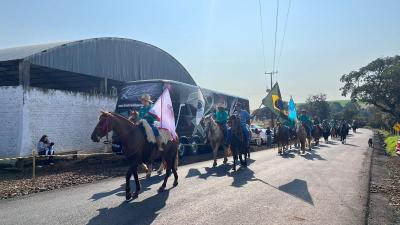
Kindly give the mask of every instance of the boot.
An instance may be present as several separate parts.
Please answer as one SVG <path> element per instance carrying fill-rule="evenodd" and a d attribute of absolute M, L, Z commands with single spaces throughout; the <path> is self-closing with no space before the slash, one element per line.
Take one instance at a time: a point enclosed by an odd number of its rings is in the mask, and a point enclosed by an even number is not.
<path fill-rule="evenodd" d="M 161 137 L 159 136 L 160 137 L 156 137 L 156 143 L 159 151 L 163 151 L 165 149 L 162 148 Z"/>

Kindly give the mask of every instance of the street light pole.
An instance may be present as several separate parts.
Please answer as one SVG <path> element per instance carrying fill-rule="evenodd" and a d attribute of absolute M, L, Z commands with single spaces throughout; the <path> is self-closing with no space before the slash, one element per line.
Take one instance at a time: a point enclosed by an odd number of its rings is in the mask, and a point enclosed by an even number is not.
<path fill-rule="evenodd" d="M 271 91 L 272 91 L 273 82 L 272 77 L 273 79 L 273 74 L 277 74 L 279 72 L 277 71 L 274 71 L 270 72 L 265 72 L 265 75 L 268 75 L 269 73 L 270 77 L 270 86 L 271 84 L 270 88 L 272 89 L 268 89 L 268 86 L 266 91 L 267 93 Z M 274 115 L 271 109 L 271 123 L 273 129 L 274 126 Z"/>

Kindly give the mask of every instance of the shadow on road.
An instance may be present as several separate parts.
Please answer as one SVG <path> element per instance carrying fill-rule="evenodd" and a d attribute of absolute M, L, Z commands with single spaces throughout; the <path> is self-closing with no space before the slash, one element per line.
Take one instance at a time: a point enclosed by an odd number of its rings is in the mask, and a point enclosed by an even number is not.
<path fill-rule="evenodd" d="M 123 182 L 119 188 L 106 192 L 102 192 L 91 195 L 93 196 L 88 200 L 96 201 L 98 200 L 109 196 L 115 194 L 119 196 L 125 196 L 125 185 L 124 181 L 125 179 L 124 178 L 122 182 Z M 141 188 L 141 192 L 149 190 L 151 185 L 159 183 L 164 179 L 164 175 L 156 175 L 149 178 L 144 178 L 140 179 Z M 133 181 L 131 177 L 130 185 L 134 188 L 135 186 L 134 179 Z"/>
<path fill-rule="evenodd" d="M 310 151 L 304 155 L 302 155 L 302 157 L 308 160 L 326 160 L 326 159 L 322 157 L 314 151 Z"/>
<path fill-rule="evenodd" d="M 313 202 L 311 195 L 308 190 L 307 182 L 303 180 L 298 179 L 294 179 L 294 180 L 286 184 L 276 187 L 261 179 L 256 178 L 256 180 L 273 188 L 277 190 L 279 190 L 288 194 L 305 202 L 311 205 L 314 205 Z"/>
<path fill-rule="evenodd" d="M 232 182 L 231 186 L 238 187 L 238 188 L 242 187 L 249 182 L 256 181 L 258 180 L 255 176 L 253 171 L 247 167 L 239 167 L 239 168 L 236 172 L 232 172 L 228 175 L 233 178 L 233 182 Z"/>
<path fill-rule="evenodd" d="M 99 215 L 98 215 L 90 219 L 90 221 L 86 224 L 91 225 L 97 225 L 106 224 L 104 225 L 115 224 L 123 225 L 140 224 L 145 225 L 152 224 L 159 214 L 159 211 L 165 207 L 167 200 L 169 196 L 169 190 L 167 190 L 162 193 L 152 196 L 140 202 L 123 202 L 118 206 L 114 208 L 105 208 L 99 209 Z"/>
<path fill-rule="evenodd" d="M 294 179 L 294 180 L 284 185 L 279 186 L 278 189 L 295 197 L 302 200 L 307 203 L 314 206 L 312 198 L 308 190 L 307 182 L 303 180 L 298 179 Z"/>
<path fill-rule="evenodd" d="M 355 147 L 361 147 L 359 145 L 349 144 L 347 143 L 343 145 L 345 145 Z"/>

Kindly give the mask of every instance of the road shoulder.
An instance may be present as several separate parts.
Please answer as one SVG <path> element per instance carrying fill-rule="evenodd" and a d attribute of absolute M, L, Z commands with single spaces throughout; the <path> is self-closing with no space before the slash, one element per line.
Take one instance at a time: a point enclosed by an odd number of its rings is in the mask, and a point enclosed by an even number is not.
<path fill-rule="evenodd" d="M 390 158 L 386 154 L 385 149 L 382 147 L 383 143 L 383 139 L 374 131 L 374 145 L 371 162 L 371 170 L 369 190 L 368 213 L 368 218 L 366 222 L 371 225 L 392 224 L 400 224 L 400 220 L 399 215 L 396 215 L 395 207 L 390 203 L 391 194 L 390 194 L 392 182 L 390 163 L 389 164 Z"/>

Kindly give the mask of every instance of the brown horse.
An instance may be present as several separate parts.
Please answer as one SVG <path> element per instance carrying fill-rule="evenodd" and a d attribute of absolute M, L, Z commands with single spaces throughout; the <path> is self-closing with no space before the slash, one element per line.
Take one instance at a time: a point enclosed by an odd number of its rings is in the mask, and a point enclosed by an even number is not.
<path fill-rule="evenodd" d="M 131 164 L 126 175 L 126 200 L 129 200 L 138 196 L 140 189 L 140 185 L 137 168 L 141 163 L 151 163 L 155 158 L 160 157 L 165 161 L 167 169 L 163 183 L 157 192 L 161 192 L 165 190 L 166 184 L 172 170 L 175 179 L 173 185 L 174 187 L 178 185 L 178 176 L 175 167 L 175 160 L 178 149 L 178 144 L 174 141 L 170 141 L 164 146 L 164 151 L 158 151 L 156 145 L 148 142 L 145 136 L 145 133 L 142 125 L 136 125 L 127 119 L 117 114 L 109 112 L 101 112 L 98 123 L 94 129 L 90 139 L 95 142 L 99 142 L 101 138 L 111 131 L 115 132 L 120 137 L 123 153 Z M 133 173 L 136 186 L 136 190 L 132 195 L 130 187 L 130 179 Z"/>
<path fill-rule="evenodd" d="M 304 127 L 300 122 L 297 122 L 296 125 L 296 130 L 298 143 L 300 144 L 298 153 L 304 154 L 305 152 L 306 143 L 307 135 L 306 129 Z"/>
<path fill-rule="evenodd" d="M 222 127 L 215 122 L 215 121 L 210 114 L 203 119 L 207 133 L 207 138 L 210 145 L 213 150 L 213 158 L 214 160 L 213 167 L 217 167 L 217 154 L 220 146 L 224 147 L 224 160 L 223 162 L 225 165 L 228 160 L 227 157 L 228 154 L 227 147 L 224 146 L 224 133 Z"/>
<path fill-rule="evenodd" d="M 132 122 L 137 126 L 140 121 L 139 115 L 138 111 L 134 110 L 130 112 L 130 117 L 129 115 L 128 120 Z M 144 170 L 146 173 L 146 178 L 150 178 L 153 170 L 153 164 L 151 163 L 149 164 L 143 164 L 141 165 Z M 166 169 L 165 163 L 163 160 L 157 170 L 157 174 L 162 174 L 163 170 Z M 175 169 L 177 170 L 178 160 L 178 153 L 175 165 Z"/>
<path fill-rule="evenodd" d="M 249 153 L 246 145 L 242 128 L 240 124 L 240 119 L 238 116 L 232 115 L 229 119 L 229 124 L 231 128 L 231 131 L 230 144 L 233 157 L 233 170 L 236 171 L 236 166 L 237 158 L 239 157 L 241 165 L 245 167 L 247 167 L 247 158 Z M 244 160 L 243 161 L 242 154 L 244 158 Z"/>

